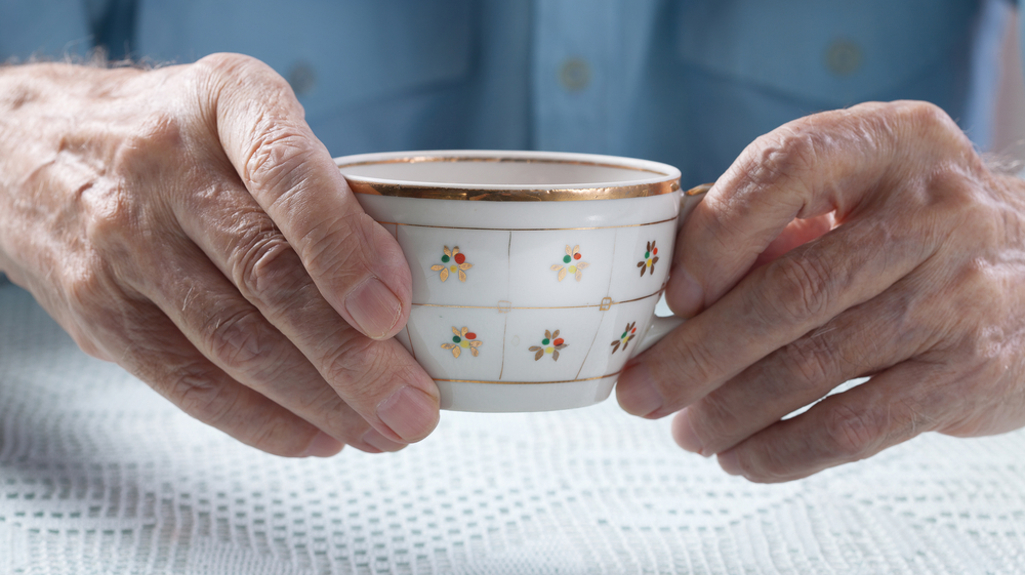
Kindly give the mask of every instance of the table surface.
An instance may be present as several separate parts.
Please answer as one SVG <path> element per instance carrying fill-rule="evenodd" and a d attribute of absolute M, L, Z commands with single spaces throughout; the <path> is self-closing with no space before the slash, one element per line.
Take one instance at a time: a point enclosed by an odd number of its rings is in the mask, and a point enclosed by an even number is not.
<path fill-rule="evenodd" d="M 188 574 L 425 573 L 703 573 L 929 573 L 1025 573 L 1025 431 L 967 441 L 930 433 L 865 461 L 826 471 L 808 479 L 780 485 L 757 485 L 723 474 L 715 462 L 680 451 L 670 440 L 668 420 L 649 422 L 623 414 L 613 399 L 592 408 L 548 413 L 494 415 L 444 412 L 439 429 L 427 440 L 396 454 L 370 455 L 349 449 L 333 459 L 285 459 L 257 452 L 189 418 L 118 367 L 85 356 L 24 290 L 0 284 L 0 573 L 184 573 Z"/>

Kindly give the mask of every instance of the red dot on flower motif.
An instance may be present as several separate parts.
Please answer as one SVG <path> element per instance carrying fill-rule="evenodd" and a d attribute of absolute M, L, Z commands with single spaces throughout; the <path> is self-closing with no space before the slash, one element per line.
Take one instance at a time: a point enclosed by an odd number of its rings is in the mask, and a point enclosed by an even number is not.
<path fill-rule="evenodd" d="M 476 334 L 473 332 L 469 332 L 465 334 L 466 339 L 470 340 L 474 340 L 476 338 Z"/>
<path fill-rule="evenodd" d="M 653 255 L 657 255 L 658 251 L 658 248 L 653 248 L 652 253 Z"/>
<path fill-rule="evenodd" d="M 636 332 L 636 328 L 633 328 L 631 331 L 631 333 L 635 333 Z"/>
<path fill-rule="evenodd" d="M 554 340 L 553 345 L 557 345 L 555 346 L 561 345 L 564 343 L 564 339 L 563 338 L 559 338 Z"/>
<path fill-rule="evenodd" d="M 573 259 L 577 260 L 581 259 L 581 254 L 579 253 L 577 253 L 573 255 Z"/>
<path fill-rule="evenodd" d="M 465 262 L 465 255 L 461 253 L 454 255 L 455 260 L 457 264 L 461 264 Z"/>

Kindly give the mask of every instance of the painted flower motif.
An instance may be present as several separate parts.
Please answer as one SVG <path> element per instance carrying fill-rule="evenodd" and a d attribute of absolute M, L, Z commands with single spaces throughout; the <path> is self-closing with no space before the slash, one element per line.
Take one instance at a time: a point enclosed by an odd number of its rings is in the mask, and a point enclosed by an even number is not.
<path fill-rule="evenodd" d="M 655 265 L 658 261 L 658 249 L 655 240 L 647 243 L 646 251 L 643 260 L 637 263 L 637 267 L 640 268 L 640 277 L 643 277 L 646 271 L 653 275 Z"/>
<path fill-rule="evenodd" d="M 636 322 L 632 322 L 627 325 L 621 337 L 610 344 L 613 348 L 613 354 L 620 349 L 620 345 L 624 351 L 625 351 L 629 342 L 636 336 Z"/>
<path fill-rule="evenodd" d="M 463 327 L 461 330 L 452 326 L 452 331 L 454 335 L 451 343 L 445 343 L 440 346 L 444 349 L 450 350 L 455 358 L 459 357 L 462 349 L 469 349 L 470 353 L 475 357 L 479 354 L 478 348 L 482 345 L 482 341 L 476 339 L 477 335 L 473 332 L 469 332 L 467 327 Z"/>
<path fill-rule="evenodd" d="M 535 352 L 535 361 L 540 360 L 545 354 L 551 354 L 554 361 L 558 360 L 561 350 L 569 345 L 565 343 L 563 338 L 559 338 L 560 330 L 555 330 L 553 333 L 546 329 L 544 338 L 541 342 L 541 346 L 531 346 L 528 351 Z"/>
<path fill-rule="evenodd" d="M 550 269 L 558 272 L 557 278 L 560 283 L 566 277 L 567 273 L 574 275 L 575 279 L 579 282 L 581 279 L 583 269 L 589 266 L 589 263 L 581 261 L 580 247 L 579 245 L 572 247 L 566 244 L 565 251 L 566 255 L 562 259 L 562 264 L 553 264 Z"/>
<path fill-rule="evenodd" d="M 466 271 L 474 266 L 467 262 L 465 254 L 461 253 L 458 246 L 453 247 L 451 250 L 445 245 L 441 259 L 442 264 L 436 264 L 431 267 L 431 271 L 438 271 L 440 280 L 445 283 L 450 274 L 458 274 L 458 277 L 461 282 L 466 282 Z"/>

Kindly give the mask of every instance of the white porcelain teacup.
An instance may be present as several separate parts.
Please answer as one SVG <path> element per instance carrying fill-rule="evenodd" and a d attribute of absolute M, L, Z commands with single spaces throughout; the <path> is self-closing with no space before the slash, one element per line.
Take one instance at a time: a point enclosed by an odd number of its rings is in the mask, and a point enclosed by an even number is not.
<path fill-rule="evenodd" d="M 655 317 L 654 309 L 667 280 L 680 215 L 701 195 L 681 195 L 678 169 L 656 162 L 606 156 L 543 152 L 481 151 L 433 151 L 368 154 L 335 159 L 365 211 L 396 237 L 412 269 L 412 309 L 408 323 L 397 337 L 440 387 L 442 409 L 495 412 L 553 410 L 591 405 L 607 398 L 626 361 L 679 324 L 679 319 Z"/>

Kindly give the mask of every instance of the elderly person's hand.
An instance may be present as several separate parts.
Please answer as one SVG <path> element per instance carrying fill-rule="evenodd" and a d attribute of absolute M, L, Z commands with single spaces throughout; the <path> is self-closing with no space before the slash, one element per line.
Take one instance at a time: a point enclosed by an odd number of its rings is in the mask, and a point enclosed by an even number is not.
<path fill-rule="evenodd" d="M 1025 426 L 1025 181 L 992 173 L 954 122 L 935 106 L 917 102 L 863 105 L 799 119 L 755 141 L 720 179 L 682 227 L 666 300 L 676 313 L 693 318 L 637 359 L 619 380 L 618 399 L 626 411 L 654 419 L 677 411 L 672 434 L 683 448 L 709 456 L 716 453 L 724 470 L 757 481 L 783 481 L 803 477 L 832 466 L 864 458 L 929 430 L 962 437 L 998 433 Z M 823 397 L 841 383 L 861 375 L 872 379 L 843 393 L 828 396 L 799 416 L 783 417 Z"/>
<path fill-rule="evenodd" d="M 124 366 L 190 414 L 261 450 L 283 455 L 333 455 L 346 443 L 366 451 L 392 451 L 426 436 L 438 423 L 438 391 L 432 380 L 393 338 L 410 314 L 410 271 L 394 238 L 362 211 L 327 151 L 306 125 L 302 109 L 286 82 L 261 62 L 238 55 L 213 55 L 194 64 L 149 70 L 105 69 L 57 64 L 34 64 L 0 69 L 0 268 L 16 283 L 26 287 L 87 353 Z"/>

